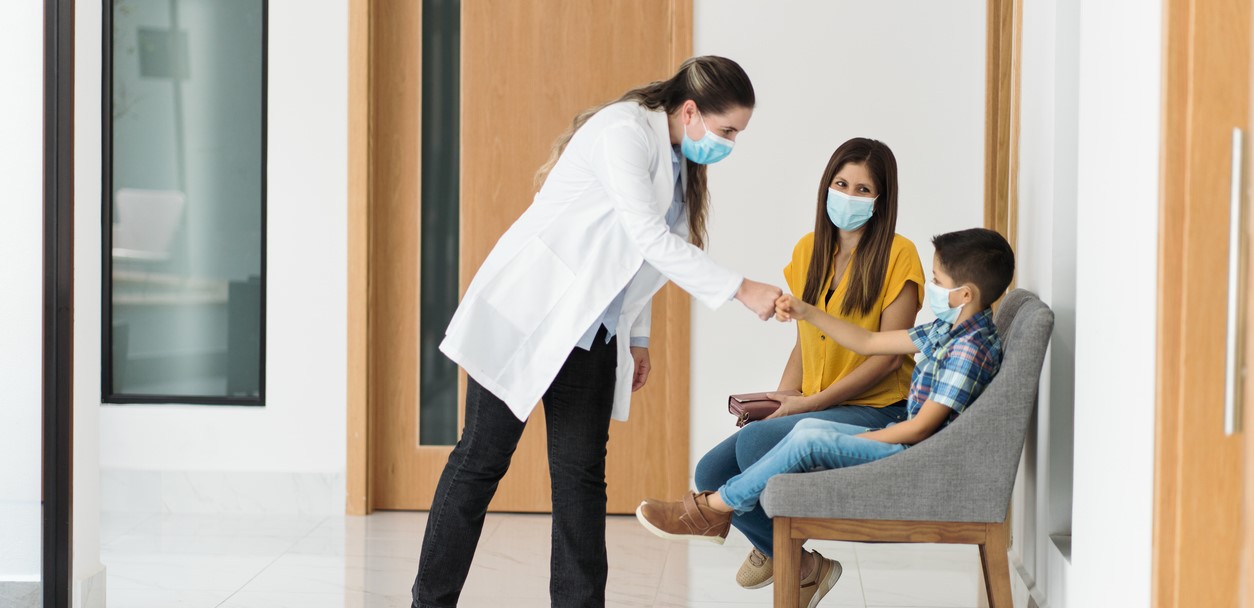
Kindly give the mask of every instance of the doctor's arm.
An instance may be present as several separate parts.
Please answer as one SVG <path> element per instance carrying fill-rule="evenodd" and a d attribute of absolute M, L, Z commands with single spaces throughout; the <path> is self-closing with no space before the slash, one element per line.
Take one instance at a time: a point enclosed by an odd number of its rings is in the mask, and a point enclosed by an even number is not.
<path fill-rule="evenodd" d="M 709 307 L 715 309 L 733 298 L 739 299 L 762 319 L 768 319 L 774 310 L 773 299 L 782 293 L 778 288 L 746 279 L 714 262 L 706 253 L 669 230 L 650 175 L 649 166 L 653 151 L 647 136 L 636 124 L 623 123 L 606 127 L 594 143 L 592 165 L 599 181 L 603 184 L 624 230 L 643 258 L 665 276 Z"/>

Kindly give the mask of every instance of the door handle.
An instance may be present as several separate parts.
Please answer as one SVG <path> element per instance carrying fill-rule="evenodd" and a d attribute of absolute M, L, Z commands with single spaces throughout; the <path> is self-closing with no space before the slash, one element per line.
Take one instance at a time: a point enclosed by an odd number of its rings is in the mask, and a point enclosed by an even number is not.
<path fill-rule="evenodd" d="M 1245 370 L 1241 355 L 1243 343 L 1244 265 L 1244 208 L 1242 192 L 1243 154 L 1243 131 L 1235 127 L 1232 132 L 1230 187 L 1230 211 L 1228 292 L 1224 426 L 1225 435 L 1231 436 L 1241 431 L 1241 419 L 1240 412 L 1243 406 L 1241 396 Z"/>

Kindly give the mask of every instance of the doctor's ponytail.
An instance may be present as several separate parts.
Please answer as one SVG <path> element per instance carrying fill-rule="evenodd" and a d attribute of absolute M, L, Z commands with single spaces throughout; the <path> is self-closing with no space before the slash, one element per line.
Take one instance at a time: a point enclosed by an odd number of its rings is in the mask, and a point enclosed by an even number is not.
<path fill-rule="evenodd" d="M 557 139 L 549 159 L 536 173 L 536 186 L 541 186 L 576 131 L 591 117 L 606 106 L 623 101 L 634 101 L 651 110 L 665 112 L 669 115 L 680 108 L 689 99 L 693 100 L 700 111 L 710 114 L 721 114 L 739 107 L 751 109 L 755 106 L 754 90 L 746 73 L 735 61 L 714 55 L 688 58 L 670 79 L 656 82 L 628 91 L 614 101 L 583 111 L 574 118 L 571 128 Z M 704 249 L 706 238 L 706 222 L 709 195 L 706 180 L 706 166 L 685 159 L 688 176 L 684 197 L 688 212 L 690 242 Z"/>

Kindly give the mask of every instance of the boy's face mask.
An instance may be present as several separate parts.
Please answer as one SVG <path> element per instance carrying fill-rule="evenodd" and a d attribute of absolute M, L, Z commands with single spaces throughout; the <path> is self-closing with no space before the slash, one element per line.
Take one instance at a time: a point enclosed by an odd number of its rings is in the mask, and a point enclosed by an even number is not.
<path fill-rule="evenodd" d="M 944 288 L 929 280 L 925 285 L 926 299 L 934 315 L 939 319 L 948 323 L 953 324 L 964 305 L 963 303 L 956 307 L 950 307 L 949 302 L 949 297 L 952 292 L 962 288 L 962 285 L 951 289 Z"/>

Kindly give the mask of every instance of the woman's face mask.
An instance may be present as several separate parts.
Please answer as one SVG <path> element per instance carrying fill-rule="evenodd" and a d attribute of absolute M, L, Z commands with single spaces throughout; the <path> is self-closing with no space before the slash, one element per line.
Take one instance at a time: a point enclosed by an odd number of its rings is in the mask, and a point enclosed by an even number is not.
<path fill-rule="evenodd" d="M 685 157 L 695 163 L 706 165 L 714 163 L 727 157 L 731 152 L 734 146 L 734 142 L 714 134 L 705 124 L 703 117 L 700 117 L 701 123 L 706 134 L 699 140 L 693 140 L 688 135 L 685 127 L 681 143 L 681 150 Z"/>
<path fill-rule="evenodd" d="M 853 231 L 863 227 L 873 216 L 875 197 L 854 197 L 829 187 L 827 201 L 827 211 L 832 223 L 842 230 Z"/>

